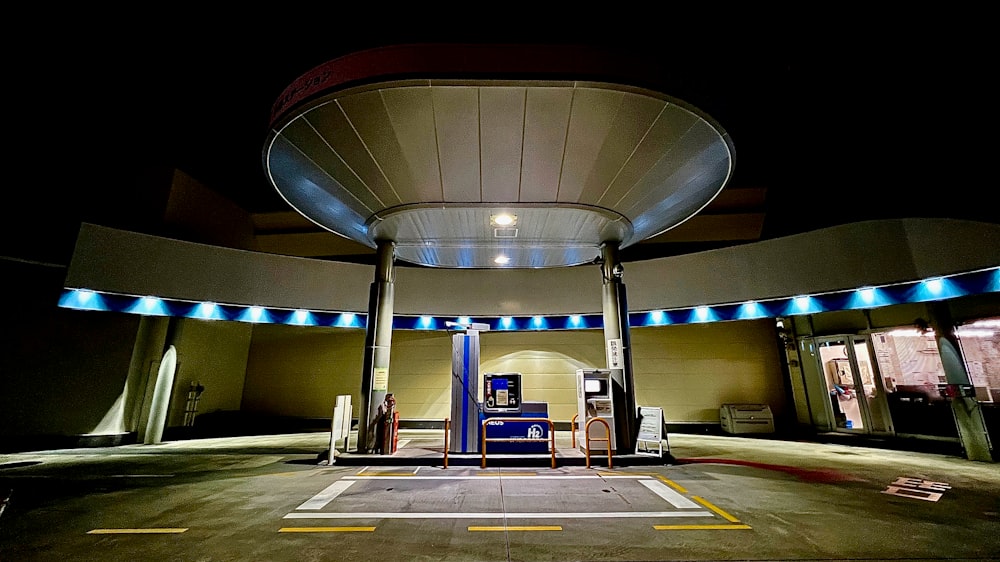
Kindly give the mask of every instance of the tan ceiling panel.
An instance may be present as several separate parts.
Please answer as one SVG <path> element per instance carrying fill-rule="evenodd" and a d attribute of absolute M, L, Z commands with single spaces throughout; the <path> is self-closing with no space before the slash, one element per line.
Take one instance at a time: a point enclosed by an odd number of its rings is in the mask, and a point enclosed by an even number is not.
<path fill-rule="evenodd" d="M 522 164 L 520 202 L 549 202 L 555 200 L 558 188 L 572 98 L 572 90 L 568 88 L 528 88 L 525 111 L 524 154 Z"/>
<path fill-rule="evenodd" d="M 405 159 L 390 116 L 379 91 L 369 91 L 340 98 L 337 102 L 346 116 L 354 133 L 360 140 L 366 150 L 378 165 L 378 169 L 395 191 L 397 185 L 406 186 L 412 183 L 409 167 L 385 164 L 390 163 L 406 163 Z M 400 199 L 404 199 L 402 195 L 396 192 Z"/>
<path fill-rule="evenodd" d="M 382 206 L 398 205 L 401 201 L 365 146 L 354 132 L 352 127 L 338 104 L 328 103 L 311 112 L 306 119 L 310 125 L 323 139 L 335 156 L 347 165 L 351 173 L 371 194 Z M 335 174 L 343 181 L 348 174 Z"/>
<path fill-rule="evenodd" d="M 525 88 L 496 87 L 480 89 L 480 116 L 482 195 L 484 202 L 517 202 L 520 185 L 520 175 L 524 124 Z"/>
<path fill-rule="evenodd" d="M 657 170 L 676 168 L 677 158 L 674 153 L 676 148 L 664 151 L 663 147 L 678 147 L 684 137 L 695 123 L 697 118 L 689 113 L 678 109 L 674 106 L 665 105 L 655 121 L 608 189 L 600 203 L 605 206 L 617 207 L 628 194 L 642 184 L 643 180 L 657 174 Z M 648 189 L 658 189 L 662 184 L 654 183 L 645 184 Z"/>
<path fill-rule="evenodd" d="M 432 87 L 432 96 L 435 112 L 435 127 L 440 161 L 442 189 L 445 201 L 454 202 L 478 202 L 482 201 L 480 181 L 479 105 L 477 87 Z"/>
<path fill-rule="evenodd" d="M 671 147 L 648 173 L 633 185 L 635 186 L 619 201 L 614 202 L 615 208 L 624 210 L 626 215 L 639 209 L 647 209 L 661 201 L 671 200 L 673 195 L 682 193 L 697 182 L 700 175 L 709 170 L 715 170 L 720 161 L 729 162 L 731 155 L 719 138 L 718 132 L 703 120 L 696 120 Z"/>
<path fill-rule="evenodd" d="M 399 153 L 397 158 L 390 160 L 380 160 L 380 165 L 405 202 L 422 201 L 442 201 L 441 182 L 436 140 L 434 132 L 434 113 L 430 86 L 412 86 L 382 89 L 380 93 L 393 127 L 393 138 L 398 143 Z"/>
<path fill-rule="evenodd" d="M 624 94 L 621 105 L 614 115 L 614 123 L 602 140 L 601 151 L 593 164 L 581 197 L 581 203 L 597 204 L 638 145 L 661 112 L 665 102 L 658 99 L 632 94 Z"/>
<path fill-rule="evenodd" d="M 354 174 L 352 169 L 335 153 L 331 151 L 325 141 L 307 120 L 300 118 L 287 125 L 282 132 L 283 139 L 295 147 L 297 159 L 302 162 L 302 169 L 309 172 L 303 174 L 310 182 L 328 193 L 336 193 L 343 202 L 361 216 L 365 217 L 383 207 L 381 203 L 358 177 Z"/>
<path fill-rule="evenodd" d="M 577 88 L 574 93 L 573 106 L 569 127 L 565 156 L 557 200 L 566 203 L 579 203 L 585 184 L 614 120 L 614 116 L 624 96 L 622 92 L 592 88 Z"/>

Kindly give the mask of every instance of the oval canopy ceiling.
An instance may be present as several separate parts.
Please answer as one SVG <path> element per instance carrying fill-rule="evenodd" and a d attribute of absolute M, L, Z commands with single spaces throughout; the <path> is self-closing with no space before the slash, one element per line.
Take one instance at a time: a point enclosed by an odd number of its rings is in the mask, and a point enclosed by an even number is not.
<path fill-rule="evenodd" d="M 330 231 L 371 247 L 383 240 L 395 242 L 395 257 L 416 264 L 445 268 L 552 267 L 590 263 L 599 258 L 604 242 L 626 247 L 680 225 L 714 199 L 733 175 L 733 146 L 725 130 L 695 108 L 658 92 L 637 86 L 641 79 L 627 63 L 599 54 L 563 50 L 473 46 L 422 46 L 366 50 L 316 67 L 291 85 L 275 106 L 262 160 L 269 178 L 283 198 L 301 214 Z"/>

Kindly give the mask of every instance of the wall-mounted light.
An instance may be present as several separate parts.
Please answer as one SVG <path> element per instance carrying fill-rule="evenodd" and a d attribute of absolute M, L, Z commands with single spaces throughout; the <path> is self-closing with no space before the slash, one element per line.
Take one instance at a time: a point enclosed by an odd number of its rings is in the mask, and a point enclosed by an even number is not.
<path fill-rule="evenodd" d="M 510 262 L 510 258 L 508 256 L 504 255 L 498 255 L 494 260 L 495 263 L 501 265 L 505 265 L 509 263 Z"/>

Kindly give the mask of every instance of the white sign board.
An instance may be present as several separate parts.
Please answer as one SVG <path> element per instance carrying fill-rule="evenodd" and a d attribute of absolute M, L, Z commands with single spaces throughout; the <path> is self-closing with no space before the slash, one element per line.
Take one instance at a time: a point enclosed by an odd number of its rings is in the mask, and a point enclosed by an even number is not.
<path fill-rule="evenodd" d="M 611 339 L 606 341 L 607 349 L 607 364 L 609 369 L 624 369 L 624 360 L 622 348 L 622 339 Z"/>
<path fill-rule="evenodd" d="M 654 456 L 662 456 L 663 426 L 663 419 L 662 408 L 638 406 L 640 417 L 635 454 L 639 455 Z M 649 446 L 650 443 L 655 443 L 655 453 Z M 642 447 L 644 442 L 647 447 Z"/>
<path fill-rule="evenodd" d="M 334 409 L 331 428 L 330 447 L 330 455 L 328 464 L 334 464 L 336 447 L 336 443 L 343 438 L 343 448 L 346 453 L 349 445 L 349 438 L 352 419 L 352 412 L 351 395 L 338 395 Z"/>

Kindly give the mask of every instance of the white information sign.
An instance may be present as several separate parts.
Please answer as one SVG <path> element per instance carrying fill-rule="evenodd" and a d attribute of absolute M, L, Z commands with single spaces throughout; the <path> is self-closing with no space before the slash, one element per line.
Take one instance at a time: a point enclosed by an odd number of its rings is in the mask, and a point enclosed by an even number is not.
<path fill-rule="evenodd" d="M 622 348 L 622 339 L 611 339 L 606 341 L 607 349 L 607 363 L 609 369 L 624 369 L 624 360 Z"/>
<path fill-rule="evenodd" d="M 661 457 L 663 452 L 663 419 L 662 408 L 656 407 L 649 407 L 639 406 L 638 409 L 640 417 L 636 445 L 635 454 L 639 455 L 654 456 Z"/>

